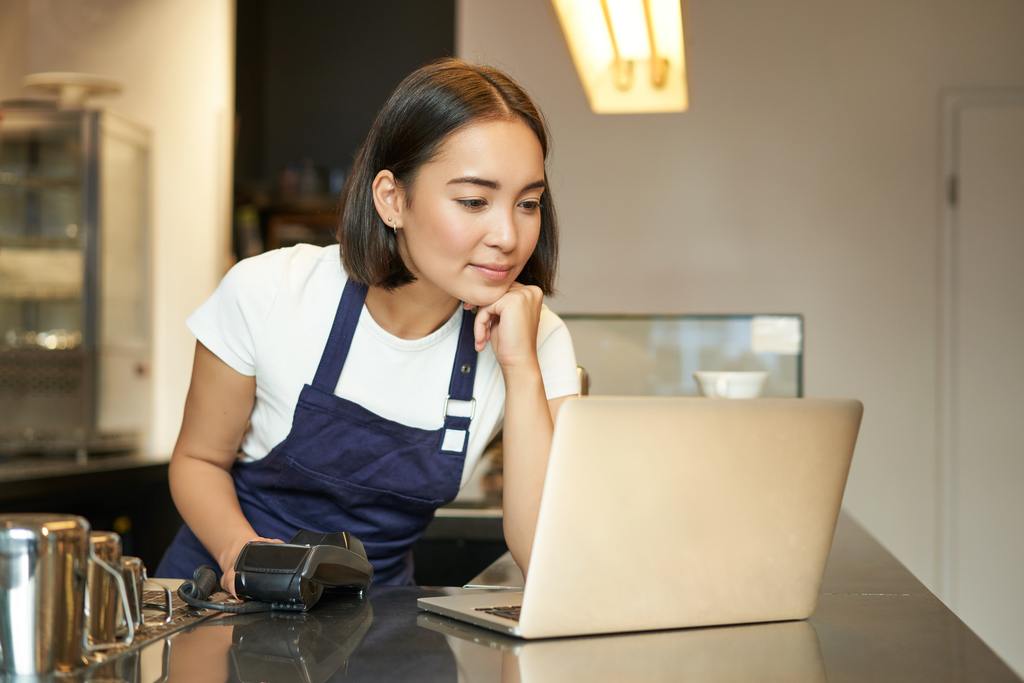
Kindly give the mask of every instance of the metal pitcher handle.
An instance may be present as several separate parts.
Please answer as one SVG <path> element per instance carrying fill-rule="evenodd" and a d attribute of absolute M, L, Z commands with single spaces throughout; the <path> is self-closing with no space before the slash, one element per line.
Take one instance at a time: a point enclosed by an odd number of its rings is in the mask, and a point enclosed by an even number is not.
<path fill-rule="evenodd" d="M 163 621 L 164 624 L 169 624 L 173 619 L 173 611 L 174 607 L 173 600 L 173 592 L 170 588 L 151 579 L 144 575 L 144 579 L 143 586 L 149 585 L 154 586 L 164 593 L 165 604 L 161 609 L 166 612 L 166 616 Z"/>
<path fill-rule="evenodd" d="M 129 645 L 134 641 L 135 629 L 131 614 L 127 591 L 121 572 L 116 570 L 110 565 L 96 555 L 92 547 L 90 547 L 89 556 L 89 561 L 94 562 L 102 569 L 108 573 L 114 578 L 122 605 L 123 614 L 126 622 L 127 632 L 123 640 L 118 640 L 115 635 L 115 640 L 108 643 L 100 643 L 96 644 L 90 643 L 90 600 L 88 586 L 85 591 L 85 602 L 84 607 L 85 621 L 82 632 L 82 642 L 84 650 L 91 652 L 107 649 L 121 645 Z"/>

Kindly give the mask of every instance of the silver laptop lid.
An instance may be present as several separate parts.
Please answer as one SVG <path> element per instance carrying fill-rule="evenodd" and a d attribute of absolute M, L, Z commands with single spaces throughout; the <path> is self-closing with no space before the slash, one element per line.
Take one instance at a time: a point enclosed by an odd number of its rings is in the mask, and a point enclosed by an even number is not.
<path fill-rule="evenodd" d="M 724 400 L 672 397 L 587 397 L 566 402 L 558 415 L 519 626 L 526 637 L 626 631 L 805 618 L 814 610 L 862 414 L 859 401 L 831 399 L 778 399 Z"/>

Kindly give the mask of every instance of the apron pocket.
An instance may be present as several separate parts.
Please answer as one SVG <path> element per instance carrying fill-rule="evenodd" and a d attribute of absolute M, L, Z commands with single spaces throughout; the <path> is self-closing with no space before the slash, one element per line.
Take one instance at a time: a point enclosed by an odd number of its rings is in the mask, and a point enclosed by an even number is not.
<path fill-rule="evenodd" d="M 357 503 L 377 503 L 392 502 L 396 507 L 405 508 L 410 506 L 428 508 L 432 511 L 450 500 L 443 497 L 413 495 L 407 491 L 368 485 L 322 472 L 308 467 L 296 459 L 286 454 L 286 465 L 280 470 L 278 486 L 282 489 L 313 491 L 324 491 L 333 498 L 337 497 L 337 488 L 342 487 L 354 495 Z M 350 496 L 346 496 L 346 503 Z"/>

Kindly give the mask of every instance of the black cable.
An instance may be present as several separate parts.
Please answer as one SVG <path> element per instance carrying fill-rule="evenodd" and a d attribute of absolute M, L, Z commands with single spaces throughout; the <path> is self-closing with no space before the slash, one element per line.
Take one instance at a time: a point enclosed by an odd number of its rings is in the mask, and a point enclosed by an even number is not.
<path fill-rule="evenodd" d="M 271 603 L 252 601 L 247 601 L 240 603 L 229 603 L 212 601 L 208 599 L 217 587 L 216 571 L 208 565 L 202 565 L 196 569 L 193 575 L 193 579 L 184 581 L 178 589 L 177 594 L 182 601 L 194 608 L 201 609 L 210 609 L 235 614 L 247 614 L 270 611 L 275 608 Z"/>

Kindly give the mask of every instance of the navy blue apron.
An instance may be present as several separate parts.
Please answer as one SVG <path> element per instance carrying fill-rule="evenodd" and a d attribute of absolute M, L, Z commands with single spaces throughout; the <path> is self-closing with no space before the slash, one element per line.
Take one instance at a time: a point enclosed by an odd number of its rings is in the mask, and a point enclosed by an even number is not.
<path fill-rule="evenodd" d="M 413 583 L 412 546 L 430 522 L 437 507 L 451 501 L 459 490 L 475 403 L 472 395 L 477 361 L 473 329 L 474 316 L 463 309 L 458 345 L 451 374 L 448 399 L 437 409 L 444 414 L 444 425 L 435 431 L 411 427 L 384 418 L 334 393 L 346 360 L 367 293 L 367 287 L 347 280 L 313 383 L 301 388 L 289 435 L 261 460 L 235 463 L 231 473 L 244 515 L 259 536 L 289 540 L 299 528 L 322 532 L 349 531 L 362 540 L 375 571 L 374 584 L 399 585 Z M 189 578 L 199 564 L 217 564 L 186 525 L 182 526 L 160 563 L 155 576 Z"/>

